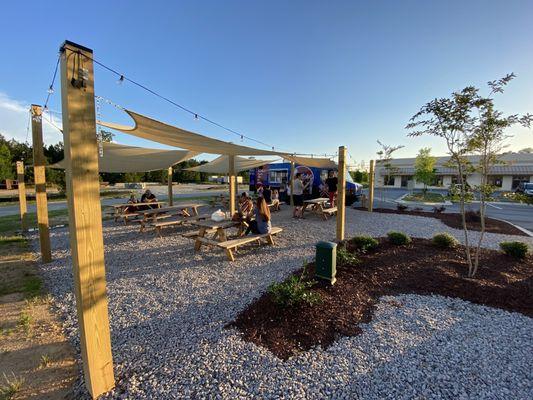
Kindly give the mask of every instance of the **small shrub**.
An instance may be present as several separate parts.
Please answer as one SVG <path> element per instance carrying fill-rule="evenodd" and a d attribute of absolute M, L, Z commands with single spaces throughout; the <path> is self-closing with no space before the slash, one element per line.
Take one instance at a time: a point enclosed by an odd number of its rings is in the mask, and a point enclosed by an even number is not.
<path fill-rule="evenodd" d="M 465 218 L 466 222 L 480 222 L 481 220 L 481 215 L 479 211 L 474 211 L 470 210 L 465 212 Z"/>
<path fill-rule="evenodd" d="M 269 292 L 272 296 L 275 303 L 283 307 L 290 307 L 298 305 L 302 303 L 306 303 L 310 305 L 316 304 L 320 302 L 321 298 L 319 294 L 311 290 L 312 286 L 317 282 L 314 281 L 304 280 L 306 275 L 306 267 L 304 263 L 304 268 L 300 276 L 292 276 L 284 282 L 271 284 L 268 289 Z"/>
<path fill-rule="evenodd" d="M 4 371 L 3 375 L 5 383 L 0 384 L 0 398 L 8 400 L 14 398 L 17 393 L 21 390 L 25 382 L 25 378 L 15 376 L 15 375 L 12 371 L 12 377 L 7 376 Z"/>
<path fill-rule="evenodd" d="M 404 211 L 408 209 L 408 206 L 404 204 L 398 203 L 397 206 L 397 210 L 400 211 Z"/>
<path fill-rule="evenodd" d="M 350 239 L 350 244 L 358 250 L 358 251 L 365 252 L 376 249 L 379 245 L 379 241 L 369 236 L 357 236 Z"/>
<path fill-rule="evenodd" d="M 354 265 L 358 263 L 359 261 L 356 255 L 353 254 L 343 247 L 338 246 L 340 247 L 337 247 L 337 263 L 342 266 L 347 265 Z"/>
<path fill-rule="evenodd" d="M 447 233 L 441 233 L 434 235 L 432 239 L 432 243 L 438 247 L 443 248 L 448 248 L 455 247 L 458 243 L 458 241 L 451 235 Z"/>
<path fill-rule="evenodd" d="M 506 254 L 515 258 L 520 259 L 524 259 L 529 252 L 529 248 L 527 244 L 522 242 L 514 241 L 509 242 L 500 242 L 500 249 Z"/>
<path fill-rule="evenodd" d="M 410 243 L 412 241 L 410 237 L 404 233 L 391 231 L 387 235 L 389 240 L 392 244 L 399 245 L 406 245 Z"/>
<path fill-rule="evenodd" d="M 51 363 L 51 359 L 49 355 L 47 354 L 42 354 L 40 359 L 40 363 L 39 368 L 44 368 L 48 367 Z"/>

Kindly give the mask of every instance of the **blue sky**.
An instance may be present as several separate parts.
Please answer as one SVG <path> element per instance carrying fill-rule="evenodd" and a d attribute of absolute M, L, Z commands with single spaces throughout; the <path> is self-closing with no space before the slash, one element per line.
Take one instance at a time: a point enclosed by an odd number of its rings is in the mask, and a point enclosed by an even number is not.
<path fill-rule="evenodd" d="M 406 145 L 397 156 L 414 156 L 422 146 L 431 146 L 435 155 L 444 155 L 443 143 L 431 138 L 407 139 L 404 127 L 410 117 L 427 101 L 468 85 L 484 86 L 486 82 L 512 72 L 518 76 L 497 103 L 503 111 L 511 113 L 533 112 L 533 2 L 527 1 L 290 1 L 187 1 L 175 2 L 145 1 L 37 2 L 28 1 L 3 3 L 0 48 L 0 134 L 25 140 L 27 123 L 26 104 L 44 102 L 60 45 L 66 38 L 94 49 L 95 58 L 168 97 L 222 124 L 281 149 L 309 153 L 334 153 L 339 145 L 346 145 L 356 163 L 376 157 L 377 138 L 386 143 Z M 133 110 L 179 126 L 229 141 L 241 141 L 237 136 L 195 119 L 130 84 L 117 85 L 115 76 L 97 67 L 95 77 L 96 93 Z M 533 145 L 533 133 L 516 127 L 508 133 L 516 135 L 509 143 L 514 150 Z M 103 118 L 126 124 L 129 119 L 107 104 L 102 110 Z M 127 135 L 117 135 L 119 143 L 161 147 Z M 62 138 L 49 127 L 44 138 L 49 144 Z M 51 109 L 60 111 L 59 84 L 51 101 Z"/>

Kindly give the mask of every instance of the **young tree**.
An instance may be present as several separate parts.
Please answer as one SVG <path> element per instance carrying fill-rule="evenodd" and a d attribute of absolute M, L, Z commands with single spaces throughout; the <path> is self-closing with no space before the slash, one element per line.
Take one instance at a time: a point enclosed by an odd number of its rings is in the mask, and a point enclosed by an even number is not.
<path fill-rule="evenodd" d="M 491 96 L 496 93 L 502 93 L 505 86 L 515 77 L 513 73 L 499 80 L 488 83 L 491 90 L 489 97 L 482 97 L 479 93 L 479 89 L 472 86 L 467 87 L 461 91 L 452 93 L 450 98 L 435 99 L 423 106 L 419 112 L 413 116 L 406 128 L 410 130 L 409 136 L 432 135 L 444 139 L 446 143 L 450 157 L 450 164 L 457 169 L 459 184 L 460 209 L 464 234 L 465 249 L 468 265 L 468 277 L 474 277 L 478 268 L 479 258 L 479 251 L 483 238 L 485 219 L 485 202 L 490 189 L 487 184 L 487 178 L 491 168 L 497 161 L 497 156 L 501 150 L 505 139 L 504 130 L 508 127 L 517 123 L 527 126 L 531 124 L 532 116 L 528 114 L 522 117 L 515 115 L 505 117 L 499 112 L 494 110 L 494 105 Z M 481 197 L 482 231 L 478 243 L 474 260 L 472 258 L 465 215 L 465 202 L 467 194 L 466 181 L 466 175 L 472 167 L 466 158 L 466 154 L 477 153 L 480 157 L 480 161 L 476 167 L 481 173 L 482 181 L 478 188 Z"/>
<path fill-rule="evenodd" d="M 423 194 L 427 194 L 427 186 L 431 185 L 434 180 L 436 176 L 435 172 L 435 168 L 436 158 L 431 155 L 431 148 L 423 148 L 420 149 L 415 161 L 415 171 L 414 178 L 419 182 L 424 184 Z"/>
<path fill-rule="evenodd" d="M 496 110 L 492 96 L 499 93 L 503 93 L 504 89 L 515 76 L 514 74 L 508 74 L 505 77 L 495 81 L 487 82 L 490 89 L 489 97 L 479 98 L 475 105 L 479 116 L 476 124 L 469 138 L 468 143 L 470 151 L 479 156 L 479 160 L 475 166 L 481 176 L 480 184 L 476 188 L 479 193 L 480 201 L 480 213 L 481 231 L 476 248 L 471 275 L 475 275 L 479 265 L 479 258 L 483 239 L 485 231 L 486 203 L 490 198 L 496 188 L 490 184 L 488 178 L 491 170 L 495 165 L 504 163 L 498 159 L 505 146 L 505 140 L 510 137 L 504 131 L 515 124 L 519 124 L 530 129 L 532 117 L 529 113 L 522 116 L 515 115 L 504 116 L 501 112 Z"/>
<path fill-rule="evenodd" d="M 378 162 L 387 170 L 387 175 L 390 179 L 390 177 L 393 173 L 397 171 L 397 168 L 392 165 L 392 154 L 398 150 L 404 147 L 403 145 L 394 146 L 390 146 L 382 143 L 381 141 L 377 140 L 377 143 L 381 146 L 381 150 L 376 153 L 379 157 Z"/>
<path fill-rule="evenodd" d="M 465 214 L 466 180 L 465 176 L 469 162 L 465 157 L 468 152 L 468 134 L 472 129 L 475 122 L 475 118 L 472 111 L 476 102 L 479 98 L 477 89 L 471 86 L 465 88 L 459 92 L 452 93 L 451 97 L 434 99 L 423 106 L 411 119 L 405 128 L 411 131 L 408 135 L 414 137 L 429 135 L 441 138 L 445 141 L 450 157 L 450 164 L 457 170 L 459 183 L 460 210 L 464 235 L 465 250 L 469 269 L 469 276 L 473 266 Z"/>

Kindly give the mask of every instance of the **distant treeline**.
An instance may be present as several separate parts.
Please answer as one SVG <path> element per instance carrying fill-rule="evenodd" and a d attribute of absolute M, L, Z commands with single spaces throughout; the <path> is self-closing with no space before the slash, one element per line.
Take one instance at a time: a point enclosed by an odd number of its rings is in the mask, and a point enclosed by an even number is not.
<path fill-rule="evenodd" d="M 27 143 L 21 143 L 13 139 L 7 140 L 0 133 L 0 182 L 9 179 L 16 179 L 16 161 L 23 160 L 26 166 L 33 164 L 33 151 L 32 146 Z M 100 173 L 100 180 L 112 184 L 119 182 L 156 182 L 167 183 L 167 170 L 141 173 Z M 194 183 L 207 182 L 209 174 L 184 170 L 184 169 L 197 166 L 208 162 L 191 159 L 180 163 L 174 167 L 173 182 Z M 47 160 L 48 164 L 54 164 L 64 158 L 64 151 L 63 142 L 44 147 L 44 154 Z M 65 183 L 64 171 L 47 168 L 46 171 L 47 183 L 57 185 L 60 189 L 64 189 Z M 25 181 L 29 183 L 33 182 L 33 168 L 25 168 Z M 241 173 L 240 175 L 247 175 L 247 173 Z"/>

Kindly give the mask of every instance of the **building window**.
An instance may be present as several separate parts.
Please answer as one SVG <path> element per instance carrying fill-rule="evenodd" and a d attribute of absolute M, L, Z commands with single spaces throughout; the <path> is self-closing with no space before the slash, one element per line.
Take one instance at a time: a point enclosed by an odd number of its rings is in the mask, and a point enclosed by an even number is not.
<path fill-rule="evenodd" d="M 401 177 L 401 186 L 403 187 L 407 187 L 409 181 L 413 180 L 413 176 L 409 176 L 405 175 Z"/>
<path fill-rule="evenodd" d="M 284 181 L 287 181 L 288 176 L 288 172 L 285 168 L 284 170 L 270 170 L 269 173 L 269 184 L 280 184 Z"/>
<path fill-rule="evenodd" d="M 389 175 L 385 175 L 384 178 L 384 186 L 394 186 L 395 182 L 395 176 Z"/>
<path fill-rule="evenodd" d="M 435 176 L 435 177 L 431 183 L 431 185 L 429 186 L 442 187 L 443 185 L 443 176 Z"/>
<path fill-rule="evenodd" d="M 503 176 L 488 176 L 488 184 L 492 186 L 499 187 L 501 188 L 502 186 Z"/>
<path fill-rule="evenodd" d="M 512 176 L 512 189 L 516 189 L 520 184 L 521 183 L 529 182 L 529 176 Z"/>

